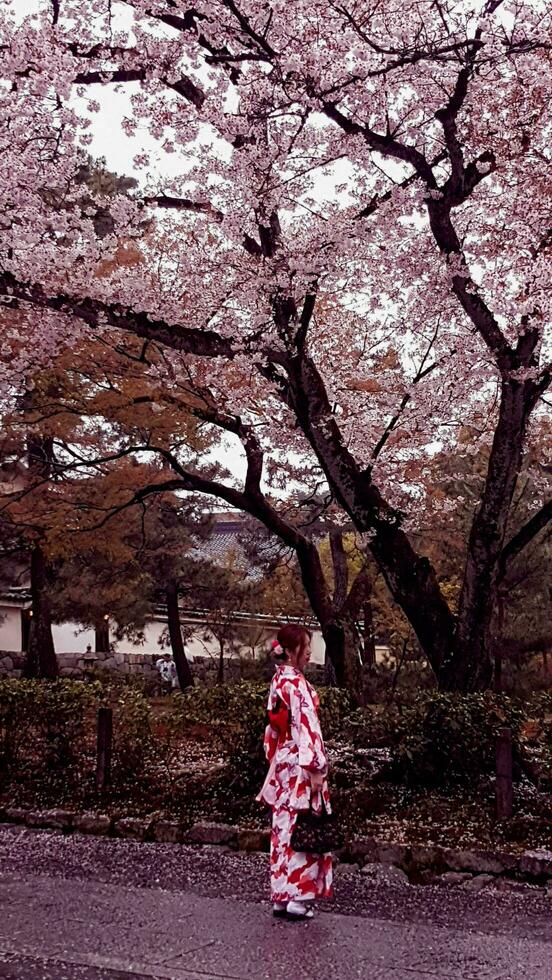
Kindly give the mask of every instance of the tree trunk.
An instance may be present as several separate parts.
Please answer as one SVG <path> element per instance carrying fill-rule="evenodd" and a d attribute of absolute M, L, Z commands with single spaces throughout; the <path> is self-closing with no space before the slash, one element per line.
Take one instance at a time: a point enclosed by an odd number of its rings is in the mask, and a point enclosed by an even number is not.
<path fill-rule="evenodd" d="M 495 639 L 494 658 L 494 690 L 498 693 L 502 692 L 503 680 L 503 653 L 504 631 L 505 607 L 505 602 L 504 595 L 498 590 L 497 597 L 497 613 L 498 617 L 497 624 L 497 635 Z"/>
<path fill-rule="evenodd" d="M 363 607 L 364 619 L 363 642 L 363 656 L 364 666 L 373 669 L 376 664 L 376 655 L 372 605 L 371 600 L 368 596 L 364 602 Z"/>
<path fill-rule="evenodd" d="M 95 627 L 95 653 L 104 652 L 109 652 L 110 645 L 109 634 L 109 620 L 103 618 Z"/>
<path fill-rule="evenodd" d="M 166 600 L 170 643 L 180 688 L 183 690 L 194 685 L 193 676 L 186 655 L 182 635 L 178 597 L 178 590 L 175 582 L 171 582 L 166 589 Z"/>
<path fill-rule="evenodd" d="M 37 678 L 56 679 L 59 673 L 57 660 L 53 641 L 49 603 L 46 592 L 46 562 L 41 545 L 37 542 L 32 549 L 30 574 L 31 582 L 32 614 L 28 645 L 23 668 L 23 676 L 29 678 Z"/>
<path fill-rule="evenodd" d="M 59 670 L 53 641 L 50 608 L 47 592 L 47 563 L 40 541 L 35 541 L 31 549 L 30 572 L 32 615 L 27 649 L 23 670 L 24 677 L 54 679 L 58 678 Z M 54 446 L 52 437 L 29 435 L 27 442 L 27 455 L 29 471 L 32 477 L 42 480 L 48 479 L 51 473 L 54 456 Z"/>
<path fill-rule="evenodd" d="M 327 622 L 321 625 L 326 648 L 333 667 L 337 686 L 346 689 L 355 705 L 360 706 L 364 703 L 362 668 L 359 655 L 360 639 L 355 624 L 347 618 L 340 618 L 336 616 Z"/>
<path fill-rule="evenodd" d="M 221 637 L 219 637 L 219 658 L 217 679 L 217 683 L 221 686 L 224 682 L 224 639 Z"/>
<path fill-rule="evenodd" d="M 316 454 L 336 499 L 348 514 L 359 532 L 371 534 L 370 549 L 391 593 L 406 615 L 436 675 L 451 655 L 455 620 L 441 592 L 435 572 L 429 560 L 418 555 L 401 526 L 403 515 L 386 501 L 373 481 L 370 467 L 361 470 L 345 444 L 333 413 L 322 378 L 312 358 L 304 353 L 286 365 L 290 385 L 289 396 L 301 427 Z"/>
<path fill-rule="evenodd" d="M 342 610 L 336 609 L 330 598 L 329 592 L 322 568 L 318 549 L 312 541 L 303 541 L 296 551 L 304 588 L 314 614 L 319 622 L 326 646 L 326 656 L 331 664 L 331 670 L 326 669 L 326 680 L 332 678 L 337 687 L 346 688 L 354 704 L 363 704 L 362 666 L 359 659 L 359 638 L 353 615 L 343 615 Z M 332 551 L 335 546 L 335 540 L 332 545 Z"/>
<path fill-rule="evenodd" d="M 493 440 L 486 481 L 481 501 L 472 525 L 462 589 L 460 597 L 456 631 L 450 657 L 446 659 L 439 674 L 440 689 L 468 692 L 488 689 L 492 681 L 493 675 L 491 624 L 496 604 L 499 561 L 504 542 L 509 513 L 522 458 L 527 414 L 523 385 L 518 381 L 505 380 L 502 385 L 499 417 Z"/>
<path fill-rule="evenodd" d="M 453 643 L 455 620 L 441 592 L 435 571 L 427 558 L 417 555 L 403 530 L 398 526 L 387 525 L 381 527 L 370 542 L 370 549 L 382 573 L 391 594 L 406 616 L 433 671 L 438 678 L 443 665 L 451 656 Z"/>

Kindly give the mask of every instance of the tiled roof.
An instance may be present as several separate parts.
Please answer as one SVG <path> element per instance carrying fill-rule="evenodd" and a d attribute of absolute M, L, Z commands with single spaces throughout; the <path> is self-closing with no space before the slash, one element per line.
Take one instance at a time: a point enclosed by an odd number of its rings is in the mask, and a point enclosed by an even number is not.
<path fill-rule="evenodd" d="M 268 535 L 266 531 L 258 526 L 254 526 L 242 520 L 231 520 L 217 521 L 207 537 L 197 536 L 195 547 L 188 552 L 189 557 L 212 562 L 217 565 L 223 565 L 231 562 L 239 571 L 246 572 L 250 578 L 259 578 L 262 574 L 262 565 L 264 561 L 274 560 L 282 547 L 277 539 Z"/>

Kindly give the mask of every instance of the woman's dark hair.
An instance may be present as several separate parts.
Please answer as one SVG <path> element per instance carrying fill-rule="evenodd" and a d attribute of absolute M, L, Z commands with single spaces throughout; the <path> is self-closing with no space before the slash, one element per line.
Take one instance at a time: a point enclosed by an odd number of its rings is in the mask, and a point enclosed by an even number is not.
<path fill-rule="evenodd" d="M 276 653 L 273 658 L 279 662 L 286 662 L 289 658 L 289 652 L 294 650 L 299 646 L 303 645 L 305 636 L 309 641 L 312 637 L 312 634 L 306 627 L 295 624 L 286 624 L 278 630 L 277 639 L 283 653 Z"/>

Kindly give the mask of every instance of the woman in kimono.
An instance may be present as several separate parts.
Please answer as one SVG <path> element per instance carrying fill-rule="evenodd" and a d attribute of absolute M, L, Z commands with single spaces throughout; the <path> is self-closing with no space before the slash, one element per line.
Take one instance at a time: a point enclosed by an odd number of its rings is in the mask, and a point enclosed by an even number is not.
<path fill-rule="evenodd" d="M 269 805 L 272 811 L 272 827 L 270 861 L 271 896 L 274 915 L 295 919 L 312 917 L 313 911 L 309 904 L 316 899 L 330 897 L 332 882 L 332 854 L 315 854 L 292 851 L 290 843 L 298 811 L 311 808 L 320 813 L 323 803 L 329 814 L 330 805 L 327 781 L 327 761 L 318 716 L 319 698 L 302 672 L 310 659 L 311 633 L 303 627 L 288 624 L 280 630 L 273 654 L 278 666 L 271 684 L 268 703 L 269 723 L 266 728 L 264 740 L 265 753 L 270 767 L 262 789 L 257 799 Z"/>

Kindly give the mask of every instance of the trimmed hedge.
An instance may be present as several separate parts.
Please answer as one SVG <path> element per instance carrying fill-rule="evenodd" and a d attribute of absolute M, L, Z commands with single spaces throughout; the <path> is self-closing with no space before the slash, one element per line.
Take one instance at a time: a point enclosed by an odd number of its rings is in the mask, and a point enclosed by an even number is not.
<path fill-rule="evenodd" d="M 0 681 L 0 772 L 6 774 L 29 771 L 60 770 L 74 766 L 82 756 L 84 749 L 88 714 L 101 700 L 101 688 L 96 684 L 86 685 L 79 681 L 63 680 L 48 682 L 33 680 L 5 679 Z"/>
<path fill-rule="evenodd" d="M 397 780 L 411 786 L 436 786 L 466 784 L 477 778 L 494 772 L 497 733 L 504 726 L 512 728 L 514 743 L 519 742 L 522 725 L 527 716 L 519 703 L 508 697 L 490 692 L 463 695 L 434 693 L 420 697 L 396 719 L 396 730 L 393 735 L 392 764 L 393 774 Z"/>

